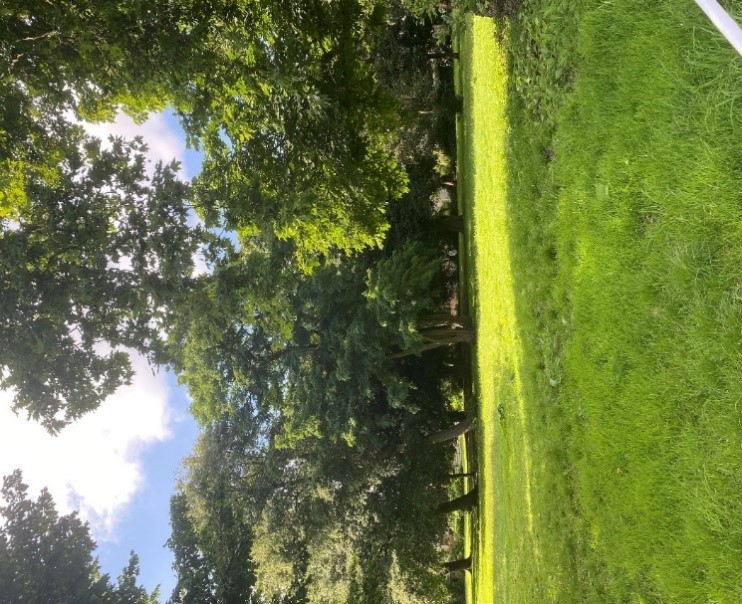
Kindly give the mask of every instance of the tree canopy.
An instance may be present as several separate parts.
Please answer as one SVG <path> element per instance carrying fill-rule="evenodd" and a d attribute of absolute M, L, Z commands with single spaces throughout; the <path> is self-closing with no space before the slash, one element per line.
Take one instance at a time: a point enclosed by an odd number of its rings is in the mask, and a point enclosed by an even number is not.
<path fill-rule="evenodd" d="M 421 436 L 448 426 L 451 413 L 441 389 L 454 353 L 439 344 L 451 342 L 450 263 L 428 223 L 438 209 L 431 199 L 450 161 L 418 110 L 435 102 L 443 78 L 427 56 L 432 24 L 411 18 L 405 1 L 249 0 L 200 2 L 75 0 L 60 6 L 40 0 L 0 7 L 0 265 L 0 386 L 15 391 L 15 406 L 54 431 L 91 410 L 132 375 L 127 355 L 133 350 L 175 370 L 193 400 L 192 412 L 203 428 L 171 503 L 171 540 L 178 580 L 171 603 L 258 601 L 299 603 L 444 601 L 448 593 L 439 572 L 438 544 L 446 523 L 432 512 L 447 495 L 440 478 L 450 462 L 450 451 L 430 446 Z M 179 180 L 175 163 L 147 170 L 142 141 L 99 141 L 85 134 L 79 120 L 108 120 L 120 109 L 139 119 L 168 105 L 175 109 L 191 145 L 204 151 L 203 170 L 190 184 Z M 101 578 L 101 593 L 138 602 L 151 596 L 137 590 L 135 558 L 115 587 Z M 72 518 L 81 578 L 97 576 L 87 529 Z M 194 276 L 193 255 L 199 249 L 209 258 L 209 272 Z M 8 493 L 25 498 L 19 476 Z"/>
<path fill-rule="evenodd" d="M 143 352 L 154 362 L 166 362 L 161 344 L 162 323 L 189 290 L 192 267 L 187 257 L 204 238 L 205 230 L 187 228 L 186 209 L 194 206 L 209 228 L 233 230 L 248 239 L 261 232 L 269 241 L 285 240 L 299 270 L 306 273 L 347 254 L 382 245 L 388 226 L 386 205 L 406 191 L 407 176 L 393 149 L 399 117 L 397 99 L 380 86 L 372 57 L 378 35 L 386 28 L 387 3 L 361 0 L 334 5 L 307 0 L 278 3 L 267 0 L 199 3 L 117 3 L 77 0 L 60 8 L 46 2 L 12 3 L 0 10 L 0 54 L 6 66 L 0 75 L 0 238 L 6 251 L 3 328 L 6 343 L 32 332 L 17 358 L 0 349 L 4 388 L 16 388 L 16 406 L 54 430 L 94 407 L 129 376 L 124 346 Z M 150 179 L 143 168 L 140 143 L 119 141 L 107 150 L 83 133 L 76 121 L 108 119 L 120 108 L 140 118 L 169 104 L 175 108 L 192 144 L 205 150 L 203 168 L 192 189 L 177 180 L 173 166 L 161 166 Z M 93 309 L 87 301 L 92 291 L 104 309 Z M 60 258 L 48 263 L 51 248 L 60 247 Z M 257 260 L 251 252 L 240 265 Z M 60 317 L 72 312 L 68 326 Z M 29 369 L 41 360 L 38 373 Z M 86 270 L 71 269 L 75 262 Z"/>
<path fill-rule="evenodd" d="M 175 165 L 158 165 L 151 177 L 146 174 L 142 142 L 113 139 L 109 148 L 83 134 L 79 126 L 67 125 L 64 154 L 51 174 L 25 182 L 29 205 L 16 213 L 13 223 L 4 218 L 0 235 L 0 271 L 3 286 L 0 304 L 0 386 L 15 390 L 15 406 L 53 431 L 95 407 L 121 384 L 128 382 L 131 372 L 126 350 L 138 350 L 155 362 L 164 361 L 163 329 L 170 323 L 175 305 L 186 297 L 192 285 L 193 256 L 201 240 L 200 230 L 189 226 L 187 210 L 188 186 L 177 178 Z"/>
<path fill-rule="evenodd" d="M 16 471 L 3 479 L 2 500 L 0 507 L 0 592 L 6 604 L 65 602 L 84 604 L 155 604 L 159 601 L 157 589 L 152 594 L 137 584 L 139 569 L 137 556 L 132 552 L 129 563 L 114 584 L 106 574 L 101 574 L 97 560 L 92 556 L 95 545 L 87 525 L 80 520 L 75 513 L 60 516 L 48 491 L 44 489 L 35 501 L 29 498 L 27 485 L 23 483 L 20 471 Z"/>

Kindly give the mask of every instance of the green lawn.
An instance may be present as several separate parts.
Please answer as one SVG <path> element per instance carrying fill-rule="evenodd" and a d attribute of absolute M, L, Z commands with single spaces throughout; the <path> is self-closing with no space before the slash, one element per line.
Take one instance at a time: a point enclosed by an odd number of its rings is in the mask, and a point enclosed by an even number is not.
<path fill-rule="evenodd" d="M 467 267 L 477 331 L 475 378 L 480 424 L 477 436 L 481 504 L 473 532 L 473 601 L 484 602 L 742 602 L 742 60 L 714 31 L 691 1 L 525 1 L 518 16 L 495 26 L 490 20 L 470 18 L 459 38 L 461 57 L 458 76 L 465 107 L 459 126 L 460 197 L 468 217 Z M 729 0 L 724 6 L 741 17 L 742 1 Z"/>

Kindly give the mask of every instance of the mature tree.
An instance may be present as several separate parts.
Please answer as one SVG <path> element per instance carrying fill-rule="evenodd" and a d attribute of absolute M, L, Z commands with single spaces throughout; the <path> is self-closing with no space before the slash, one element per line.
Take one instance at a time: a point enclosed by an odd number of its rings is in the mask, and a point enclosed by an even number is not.
<path fill-rule="evenodd" d="M 136 583 L 139 570 L 137 556 L 132 552 L 129 564 L 123 571 L 116 584 L 111 583 L 108 575 L 101 575 L 97 560 L 92 556 L 95 545 L 88 528 L 74 513 L 60 516 L 48 491 L 44 489 L 36 501 L 29 498 L 27 485 L 23 483 L 20 470 L 4 478 L 2 492 L 3 503 L 0 507 L 0 591 L 4 604 L 46 604 L 51 602 L 85 604 L 156 604 L 159 600 L 157 590 L 150 594 Z"/>
<path fill-rule="evenodd" d="M 171 519 L 172 533 L 168 545 L 175 555 L 174 569 L 179 580 L 171 598 L 172 603 L 224 603 L 249 601 L 255 584 L 254 567 L 250 555 L 255 525 L 258 521 L 265 501 L 276 486 L 267 464 L 265 450 L 270 428 L 269 418 L 261 416 L 261 412 L 249 398 L 240 407 L 225 410 L 220 418 L 207 425 L 200 435 L 193 452 L 184 462 L 184 475 L 171 502 Z"/>
<path fill-rule="evenodd" d="M 281 414 L 283 424 L 281 435 L 287 445 L 297 439 L 319 437 L 373 448 L 383 444 L 384 434 L 406 413 L 415 412 L 425 403 L 412 397 L 412 384 L 403 374 L 401 364 L 386 359 L 391 350 L 420 344 L 416 317 L 431 308 L 430 284 L 439 268 L 436 259 L 417 244 L 379 259 L 379 254 L 365 254 L 350 258 L 328 259 L 309 276 L 302 273 L 293 259 L 292 246 L 273 238 L 271 243 L 258 245 L 264 236 L 241 239 L 245 245 L 239 253 L 229 254 L 217 263 L 209 285 L 201 291 L 191 314 L 180 317 L 170 340 L 179 357 L 177 366 L 194 399 L 193 412 L 205 424 L 246 399 Z"/>
<path fill-rule="evenodd" d="M 166 544 L 172 552 L 174 559 L 173 566 L 177 579 L 176 585 L 168 601 L 173 604 L 217 604 L 216 588 L 214 584 L 214 574 L 207 554 L 199 543 L 199 536 L 195 527 L 189 516 L 188 509 L 188 504 L 183 494 L 178 493 L 170 499 L 170 515 L 171 535 Z"/>
<path fill-rule="evenodd" d="M 442 504 L 437 507 L 437 512 L 442 513 L 449 513 L 455 511 L 467 511 L 472 509 L 478 505 L 478 489 L 476 486 L 471 490 L 465 494 Z"/>
<path fill-rule="evenodd" d="M 136 254 L 122 244 L 117 222 L 128 213 L 137 224 L 138 245 L 147 245 L 153 239 L 173 244 L 154 264 L 165 263 L 172 252 L 177 261 L 167 268 L 184 270 L 157 278 L 153 270 L 137 284 L 139 295 L 123 286 L 118 322 L 108 310 L 101 317 L 83 301 L 67 332 L 59 322 L 61 303 L 35 291 L 46 286 L 35 274 L 54 269 L 21 267 L 31 285 L 3 296 L 13 316 L 2 327 L 9 343 L 21 318 L 34 343 L 23 342 L 18 361 L 0 359 L 10 377 L 3 385 L 18 389 L 16 404 L 54 430 L 88 410 L 127 378 L 129 368 L 119 347 L 128 346 L 147 353 L 154 361 L 165 360 L 158 338 L 163 311 L 185 287 L 189 266 L 182 260 L 193 247 L 180 227 L 180 190 L 166 167 L 148 184 L 121 159 L 123 144 L 112 153 L 81 151 L 93 147 L 69 121 L 73 118 L 109 118 L 119 106 L 140 117 L 168 102 L 175 107 L 192 142 L 206 150 L 203 173 L 197 178 L 193 202 L 209 225 L 236 229 L 246 238 L 260 229 L 271 237 L 292 242 L 282 246 L 298 261 L 276 291 L 290 300 L 274 296 L 245 297 L 247 308 L 231 307 L 223 318 L 197 317 L 190 323 L 197 335 L 188 355 L 212 355 L 215 323 L 231 323 L 219 346 L 234 352 L 232 361 L 209 361 L 211 375 L 201 376 L 197 399 L 224 400 L 213 377 L 229 365 L 230 381 L 253 395 L 281 397 L 281 371 L 244 371 L 244 366 L 302 365 L 318 339 L 302 316 L 282 315 L 291 302 L 290 272 L 315 269 L 326 259 L 335 271 L 338 251 L 348 253 L 381 244 L 388 225 L 386 204 L 406 189 L 406 177 L 392 149 L 397 103 L 379 87 L 372 57 L 378 33 L 386 27 L 386 1 L 328 3 L 311 0 L 180 3 L 158 0 L 143 4 L 76 0 L 61 7 L 41 0 L 28 3 L 14 2 L 0 9 L 0 54 L 6 65 L 0 77 L 0 218 L 4 218 L 3 244 L 11 254 L 3 266 L 6 277 L 12 279 L 10 263 L 20 264 L 32 238 L 62 246 L 64 261 L 94 238 L 98 250 L 106 245 L 111 262 Z M 58 226 L 48 219 L 52 198 L 62 200 L 53 209 L 58 214 L 75 212 L 78 229 L 107 226 L 97 238 L 65 228 L 56 236 L 43 233 Z M 106 303 L 110 276 L 124 274 L 109 262 L 103 279 L 100 264 L 85 293 Z M 251 289 L 256 280 L 238 274 L 248 262 L 228 263 L 220 269 L 219 284 L 234 279 Z M 132 214 L 143 196 L 169 200 L 168 215 L 149 216 L 163 205 Z M 205 286 L 201 296 L 221 313 L 224 309 L 217 286 Z M 60 300 L 76 296 L 60 279 L 53 280 Z M 24 369 L 44 357 L 38 376 Z M 349 331 L 359 340 L 368 328 L 357 325 Z M 158 315 L 152 322 L 144 319 L 145 309 Z M 332 343 L 353 350 L 351 341 Z M 356 278 L 365 269 L 356 263 Z"/>
<path fill-rule="evenodd" d="M 109 149 L 86 135 L 76 120 L 110 118 L 120 105 L 141 118 L 148 109 L 164 107 L 174 83 L 187 81 L 188 63 L 181 60 L 197 37 L 188 31 L 188 14 L 170 2 L 114 3 L 92 0 L 75 0 L 61 4 L 39 0 L 5 2 L 0 10 L 0 291 L 0 387 L 15 389 L 15 409 L 24 411 L 53 431 L 97 406 L 103 398 L 128 380 L 131 372 L 124 346 L 145 353 L 153 362 L 164 362 L 161 334 L 175 306 L 188 291 L 194 251 L 201 235 L 186 224 L 190 188 L 177 180 L 175 165 L 158 166 L 151 177 L 146 175 L 141 142 L 114 141 Z"/>
<path fill-rule="evenodd" d="M 31 176 L 24 187 L 31 203 L 15 216 L 15 222 L 0 220 L 0 387 L 15 389 L 15 410 L 23 410 L 51 431 L 93 409 L 118 386 L 129 381 L 131 370 L 124 348 L 138 350 L 155 362 L 166 361 L 162 334 L 179 302 L 185 299 L 191 285 L 192 257 L 201 239 L 200 230 L 189 227 L 187 209 L 188 187 L 176 178 L 176 165 L 158 165 L 150 178 L 146 173 L 143 143 L 113 139 L 109 148 L 83 134 L 78 126 L 66 126 L 65 155 L 51 175 Z"/>
<path fill-rule="evenodd" d="M 213 275 L 201 278 L 201 285 L 188 306 L 183 308 L 169 329 L 172 354 L 181 382 L 187 385 L 193 399 L 192 413 L 204 425 L 246 405 L 269 407 L 282 395 L 283 368 L 291 357 L 304 355 L 313 348 L 307 336 L 294 329 L 296 321 L 296 295 L 302 276 L 295 268 L 292 245 L 267 235 L 240 239 L 240 250 L 229 249 L 214 259 Z"/>
<path fill-rule="evenodd" d="M 396 121 L 395 101 L 378 87 L 369 58 L 375 30 L 384 25 L 385 2 L 350 1 L 332 4 L 311 1 L 259 2 L 261 19 L 256 22 L 254 13 L 227 26 L 231 35 L 220 33 L 223 66 L 196 83 L 177 92 L 176 104 L 182 112 L 187 131 L 202 141 L 208 154 L 196 186 L 207 219 L 245 232 L 265 228 L 293 241 L 303 268 L 309 270 L 317 264 L 316 254 L 327 255 L 341 249 L 345 253 L 381 244 L 388 225 L 384 211 L 387 201 L 404 193 L 407 179 L 390 149 Z"/>
<path fill-rule="evenodd" d="M 69 133 L 71 121 L 83 118 L 92 120 L 112 117 L 120 105 L 141 118 L 147 109 L 164 107 L 172 78 L 184 80 L 182 54 L 187 52 L 188 42 L 177 10 L 172 3 L 155 1 L 146 4 L 126 2 L 113 3 L 97 0 L 72 0 L 61 5 L 43 0 L 10 0 L 0 8 L 0 175 L 0 217 L 16 218 L 18 211 L 34 203 L 32 192 L 33 181 L 44 177 L 54 181 L 59 165 L 70 155 Z"/>

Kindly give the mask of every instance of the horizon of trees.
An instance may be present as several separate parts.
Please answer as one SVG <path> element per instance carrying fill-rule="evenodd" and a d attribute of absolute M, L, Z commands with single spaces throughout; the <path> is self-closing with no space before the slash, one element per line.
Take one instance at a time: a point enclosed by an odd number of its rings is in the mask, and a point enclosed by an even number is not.
<path fill-rule="evenodd" d="M 430 59 L 442 21 L 415 3 L 381 0 L 341 2 L 246 0 L 210 3 L 73 1 L 60 8 L 41 0 L 0 8 L 0 266 L 3 276 L 0 316 L 0 387 L 15 391 L 14 411 L 26 413 L 53 434 L 94 408 L 132 376 L 126 348 L 145 354 L 152 364 L 173 367 L 193 400 L 192 412 L 203 429 L 171 505 L 171 540 L 179 583 L 169 602 L 444 602 L 452 596 L 440 570 L 445 555 L 438 549 L 447 521 L 434 512 L 447 498 L 452 451 L 424 438 L 450 426 L 456 416 L 447 399 L 458 383 L 456 343 L 471 341 L 467 323 L 455 315 L 455 264 L 447 254 L 455 246 L 458 217 L 434 222 L 451 202 L 447 185 L 455 150 L 455 108 L 450 65 Z M 84 132 L 77 121 L 110 119 L 120 108 L 139 119 L 166 106 L 174 107 L 191 144 L 204 152 L 203 170 L 189 183 L 179 180 L 175 163 L 146 174 L 143 142 L 114 139 L 108 147 Z M 194 276 L 193 257 L 199 249 L 208 260 L 210 272 Z M 195 210 L 203 225 L 190 225 L 189 212 Z M 86 542 L 82 525 L 74 534 Z"/>

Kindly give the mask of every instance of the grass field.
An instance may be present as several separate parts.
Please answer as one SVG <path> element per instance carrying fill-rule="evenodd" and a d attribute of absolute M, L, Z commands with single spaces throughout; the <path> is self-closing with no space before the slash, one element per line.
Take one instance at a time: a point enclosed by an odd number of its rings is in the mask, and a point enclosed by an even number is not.
<path fill-rule="evenodd" d="M 465 100 L 459 131 L 460 194 L 468 217 L 468 263 L 477 328 L 475 378 L 480 424 L 477 436 L 481 503 L 473 534 L 473 601 L 486 602 L 742 602 L 742 61 L 690 1 L 617 2 L 524 1 L 517 16 L 501 22 L 470 18 L 460 36 L 459 85 Z M 725 2 L 731 12 L 742 17 L 742 1 Z"/>

